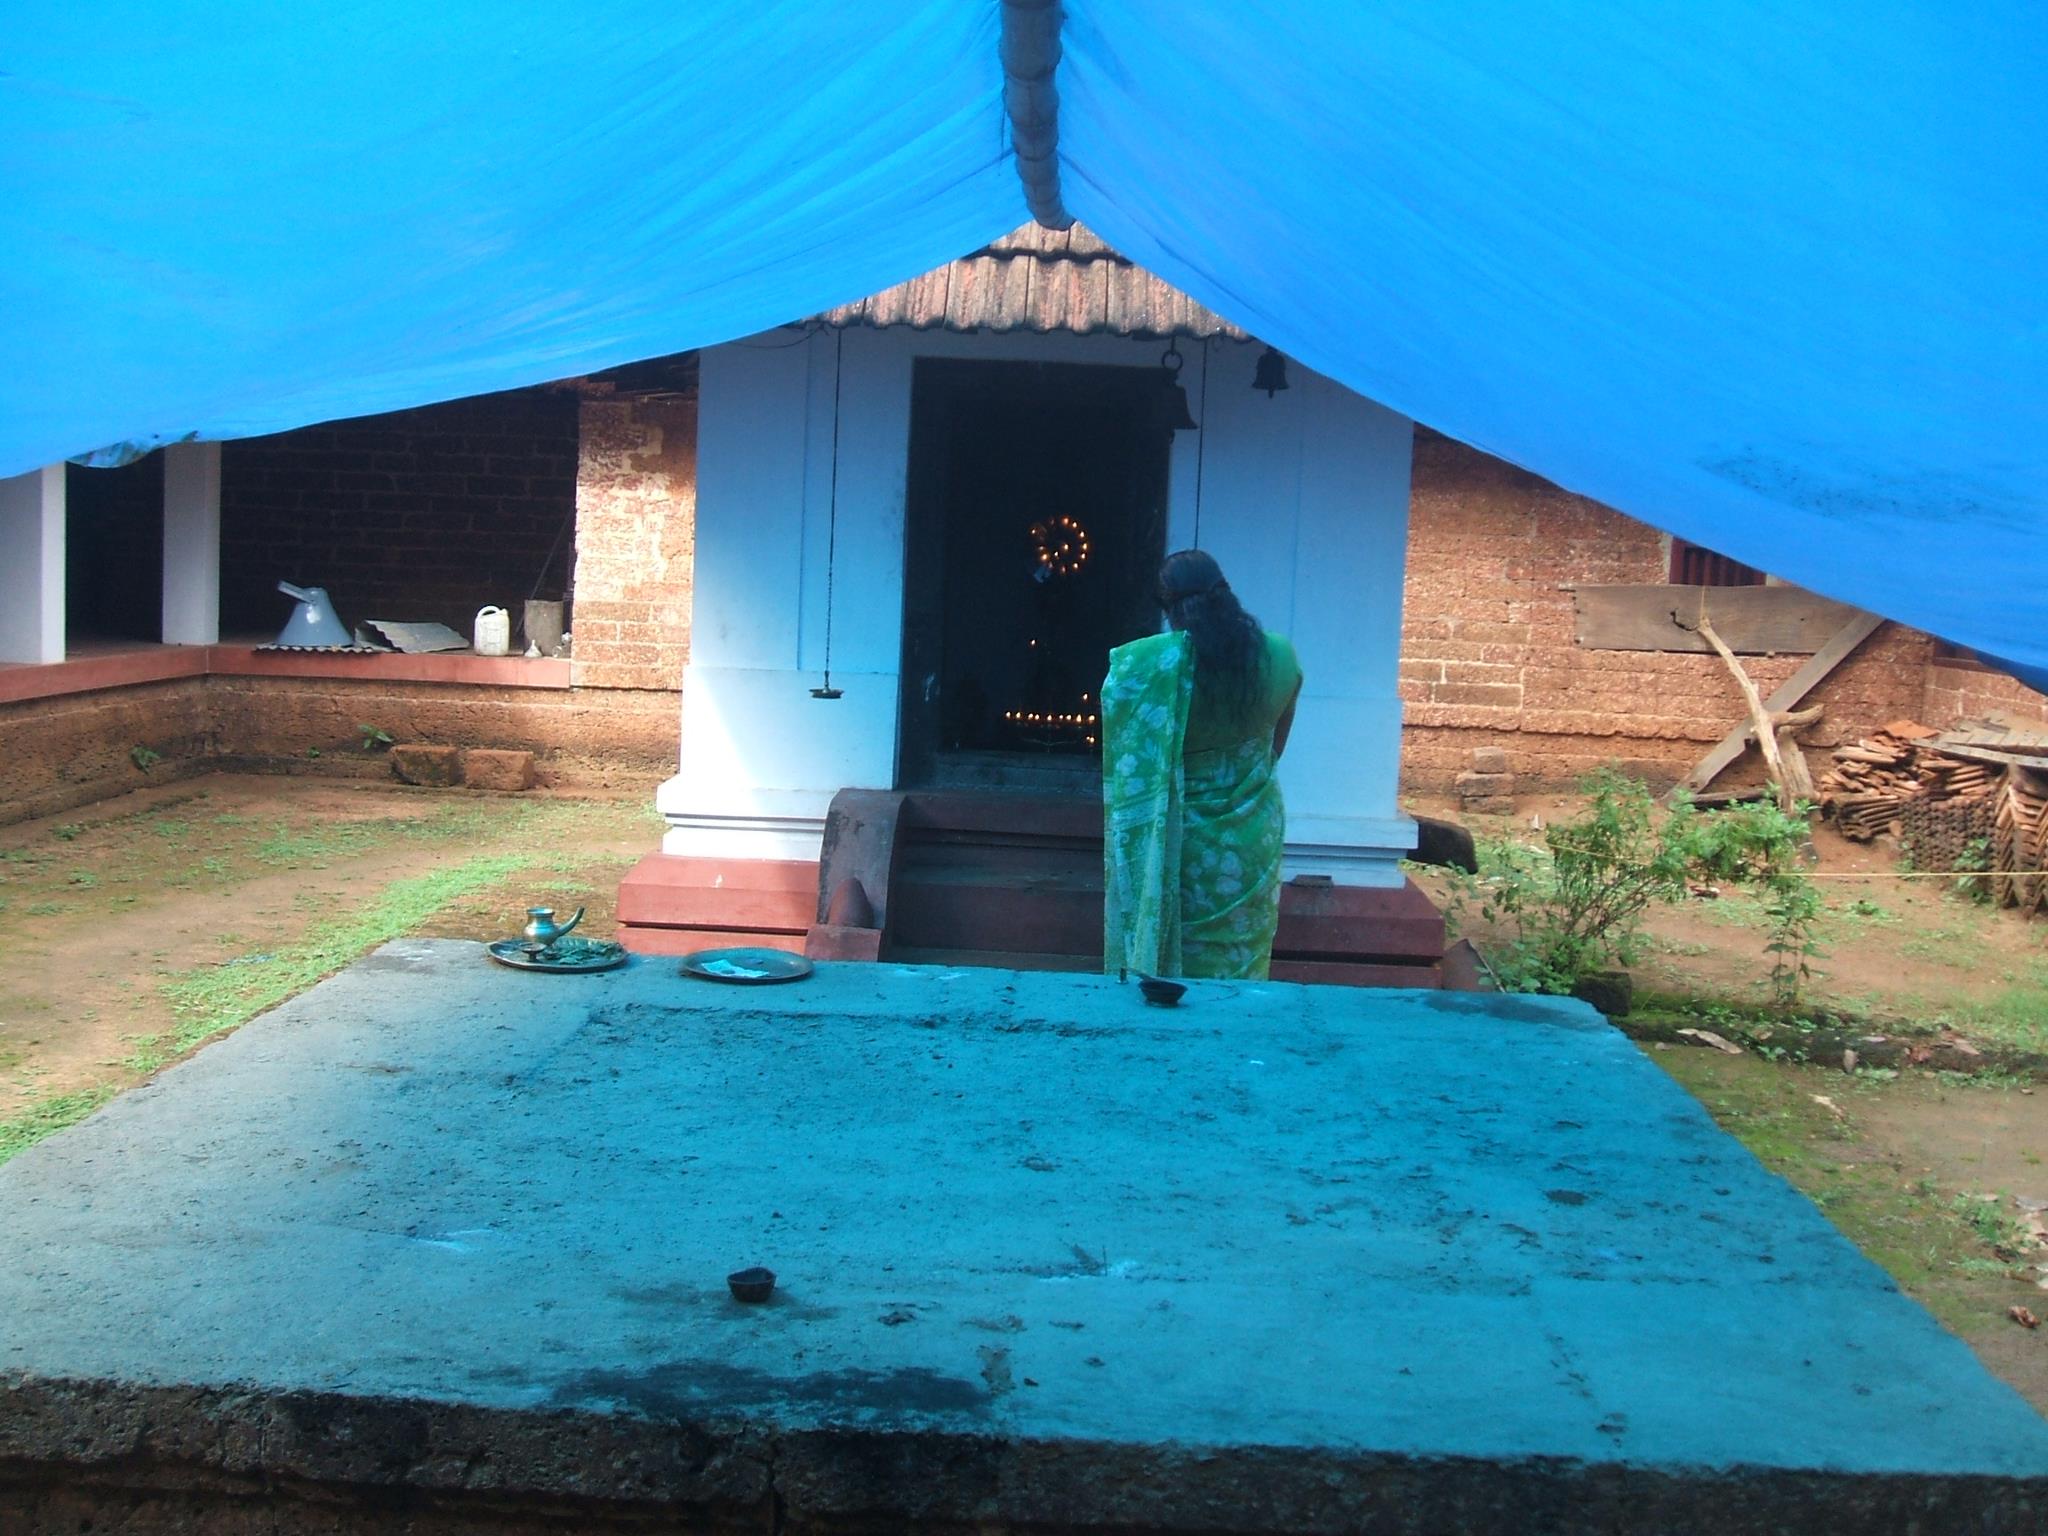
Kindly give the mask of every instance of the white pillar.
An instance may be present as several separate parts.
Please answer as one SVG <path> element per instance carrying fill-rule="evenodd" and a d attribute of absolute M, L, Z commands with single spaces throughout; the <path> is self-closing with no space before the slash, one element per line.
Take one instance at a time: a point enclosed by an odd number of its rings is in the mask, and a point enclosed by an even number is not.
<path fill-rule="evenodd" d="M 61 463 L 0 481 L 0 662 L 52 663 L 65 659 L 65 466 Z"/>
<path fill-rule="evenodd" d="M 1212 348 L 1203 430 L 1208 437 L 1201 509 L 1201 544 L 1215 555 L 1248 608 L 1267 626 L 1292 638 L 1306 675 L 1297 718 L 1280 772 L 1287 813 L 1287 875 L 1326 874 L 1345 886 L 1400 886 L 1399 859 L 1415 846 L 1415 824 L 1398 806 L 1401 711 L 1398 676 L 1412 435 L 1411 421 L 1290 360 L 1291 389 L 1271 398 L 1250 387 L 1251 349 Z M 1175 504 L 1170 543 L 1192 542 L 1192 498 Z"/>
<path fill-rule="evenodd" d="M 165 450 L 163 509 L 162 641 L 167 644 L 207 645 L 219 641 L 221 448 L 217 442 L 169 445 Z"/>

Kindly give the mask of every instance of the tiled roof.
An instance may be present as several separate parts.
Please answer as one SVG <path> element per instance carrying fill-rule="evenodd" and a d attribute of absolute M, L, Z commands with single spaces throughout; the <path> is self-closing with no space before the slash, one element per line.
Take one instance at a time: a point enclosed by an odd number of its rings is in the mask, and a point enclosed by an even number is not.
<path fill-rule="evenodd" d="M 1123 257 L 1080 224 L 1058 232 L 1031 223 L 968 256 L 871 297 L 827 311 L 822 317 L 830 325 L 909 326 L 918 329 L 1107 333 L 1137 336 L 1247 337 L 1247 333 Z"/>

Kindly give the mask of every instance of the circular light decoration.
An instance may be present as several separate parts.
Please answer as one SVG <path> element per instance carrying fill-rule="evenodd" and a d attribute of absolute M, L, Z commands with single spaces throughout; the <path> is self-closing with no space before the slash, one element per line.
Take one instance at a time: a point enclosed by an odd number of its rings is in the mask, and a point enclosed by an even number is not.
<path fill-rule="evenodd" d="M 1070 515 L 1060 514 L 1031 525 L 1030 536 L 1036 548 L 1036 558 L 1041 578 L 1045 575 L 1067 577 L 1078 573 L 1088 561 L 1091 546 L 1087 531 Z"/>

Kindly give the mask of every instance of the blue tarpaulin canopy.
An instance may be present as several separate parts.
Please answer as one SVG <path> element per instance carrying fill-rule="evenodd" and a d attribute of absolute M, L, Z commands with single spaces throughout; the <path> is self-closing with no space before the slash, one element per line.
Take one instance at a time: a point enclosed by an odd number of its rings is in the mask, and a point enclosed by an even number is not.
<path fill-rule="evenodd" d="M 2024 2 L 1558 7 L 1417 0 L 1067 0 L 1058 86 L 1058 180 L 1065 207 L 1126 254 L 1289 354 L 1395 409 L 1698 543 L 2014 663 L 2039 686 L 2048 664 L 2048 19 Z M 129 4 L 108 0 L 16 0 L 0 74 L 0 475 L 120 443 L 245 435 L 533 383 L 732 338 L 882 289 L 988 242 L 1026 217 L 1003 104 L 998 0 L 707 0 L 530 7 L 475 3 Z"/>

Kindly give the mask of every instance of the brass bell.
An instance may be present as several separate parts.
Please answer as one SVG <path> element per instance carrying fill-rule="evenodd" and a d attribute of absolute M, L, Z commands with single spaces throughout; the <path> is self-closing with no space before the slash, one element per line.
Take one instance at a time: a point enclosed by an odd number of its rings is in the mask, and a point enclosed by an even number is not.
<path fill-rule="evenodd" d="M 1290 386 L 1287 377 L 1284 357 L 1275 349 L 1269 346 L 1257 361 L 1252 388 L 1265 391 L 1269 399 L 1278 391 L 1287 390 Z"/>
<path fill-rule="evenodd" d="M 1157 408 L 1159 425 L 1169 432 L 1195 430 L 1198 426 L 1191 413 L 1185 388 L 1177 380 L 1184 360 L 1176 348 L 1170 345 L 1161 358 L 1161 389 Z"/>

